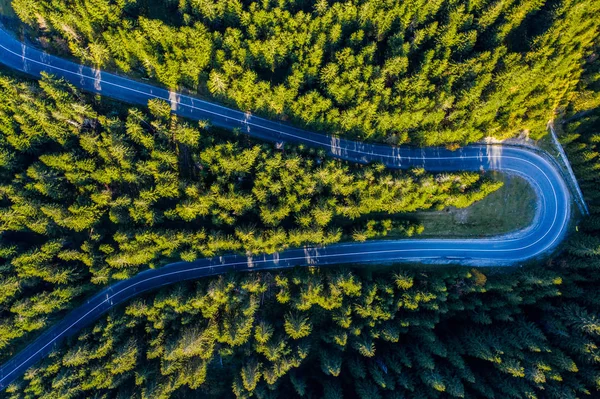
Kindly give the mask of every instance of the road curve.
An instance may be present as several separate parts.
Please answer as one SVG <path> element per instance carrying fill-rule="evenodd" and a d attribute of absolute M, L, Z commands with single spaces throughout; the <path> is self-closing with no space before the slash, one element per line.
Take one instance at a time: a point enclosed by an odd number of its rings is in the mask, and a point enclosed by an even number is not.
<path fill-rule="evenodd" d="M 61 77 L 82 89 L 134 104 L 146 106 L 149 99 L 159 98 L 170 102 L 175 113 L 183 117 L 198 120 L 209 120 L 213 125 L 230 129 L 239 129 L 251 136 L 277 143 L 289 142 L 325 149 L 331 156 L 359 163 L 380 162 L 390 168 L 422 167 L 431 172 L 454 171 L 498 171 L 522 176 L 533 186 L 538 196 L 538 207 L 532 225 L 514 234 L 482 239 L 409 239 L 337 244 L 325 247 L 310 247 L 288 250 L 275 254 L 250 257 L 233 255 L 202 259 L 192 262 L 180 262 L 142 272 L 134 277 L 107 287 L 45 332 L 26 348 L 0 367 L 0 390 L 4 388 L 50 352 L 63 339 L 74 334 L 116 305 L 145 291 L 177 282 L 230 272 L 284 268 L 302 265 L 325 265 L 351 263 L 414 261 L 482 265 L 510 265 L 537 257 L 556 247 L 565 235 L 570 215 L 570 197 L 568 189 L 555 163 L 548 158 L 525 148 L 493 145 L 471 145 L 455 151 L 438 148 L 403 148 L 357 142 L 302 130 L 277 122 L 271 121 L 215 104 L 84 66 L 42 52 L 20 42 L 0 27 L 0 63 L 6 66 L 36 77 L 45 72 Z"/>

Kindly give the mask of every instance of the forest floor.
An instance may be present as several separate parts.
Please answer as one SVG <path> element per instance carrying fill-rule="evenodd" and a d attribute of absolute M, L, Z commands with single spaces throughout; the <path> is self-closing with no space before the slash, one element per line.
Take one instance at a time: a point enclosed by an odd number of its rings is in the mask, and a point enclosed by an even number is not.
<path fill-rule="evenodd" d="M 504 182 L 502 187 L 482 200 L 466 208 L 461 209 L 449 207 L 441 211 L 433 211 L 417 212 L 411 215 L 412 219 L 422 224 L 425 228 L 420 237 L 476 237 L 496 235 L 510 232 L 526 227 L 531 224 L 535 213 L 536 205 L 536 197 L 533 188 L 521 177 L 495 173 L 494 178 Z"/>

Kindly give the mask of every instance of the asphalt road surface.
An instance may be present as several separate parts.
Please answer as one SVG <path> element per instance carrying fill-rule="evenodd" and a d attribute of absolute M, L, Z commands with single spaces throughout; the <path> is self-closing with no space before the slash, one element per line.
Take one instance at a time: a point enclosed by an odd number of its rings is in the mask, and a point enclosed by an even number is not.
<path fill-rule="evenodd" d="M 116 305 L 145 291 L 177 282 L 230 272 L 284 268 L 305 265 L 318 265 L 403 262 L 454 263 L 477 265 L 513 265 L 542 255 L 555 248 L 564 236 L 570 216 L 570 197 L 568 189 L 555 163 L 549 158 L 527 149 L 500 145 L 473 145 L 454 151 L 438 148 L 403 148 L 357 142 L 297 129 L 281 123 L 260 118 L 235 110 L 123 77 L 97 70 L 46 54 L 18 41 L 9 33 L 0 28 L 0 64 L 38 78 L 43 71 L 65 79 L 81 89 L 130 103 L 145 106 L 150 99 L 159 98 L 170 102 L 175 113 L 183 117 L 198 120 L 209 120 L 212 125 L 230 129 L 239 129 L 251 136 L 277 143 L 295 143 L 324 149 L 331 156 L 359 163 L 380 162 L 390 168 L 422 167 L 431 172 L 470 171 L 499 171 L 522 176 L 533 186 L 538 197 L 538 205 L 532 225 L 514 234 L 478 239 L 409 239 L 337 244 L 325 247 L 310 247 L 288 250 L 275 254 L 249 257 L 233 255 L 202 259 L 192 262 L 181 262 L 146 271 L 106 288 L 45 332 L 26 348 L 0 367 L 0 389 L 4 388 L 50 352 L 64 338 L 74 334 Z"/>

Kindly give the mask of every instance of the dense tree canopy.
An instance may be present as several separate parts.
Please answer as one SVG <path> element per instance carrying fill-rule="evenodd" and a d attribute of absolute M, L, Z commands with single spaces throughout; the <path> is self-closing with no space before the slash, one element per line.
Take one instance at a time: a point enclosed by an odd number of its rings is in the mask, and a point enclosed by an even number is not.
<path fill-rule="evenodd" d="M 125 279 L 146 268 L 230 252 L 250 254 L 269 253 L 308 244 L 327 244 L 346 239 L 363 240 L 390 235 L 401 237 L 420 233 L 423 227 L 403 221 L 397 214 L 451 205 L 467 206 L 500 186 L 474 173 L 431 175 L 422 170 L 388 172 L 381 165 L 359 166 L 326 158 L 312 151 L 295 148 L 276 149 L 271 145 L 212 130 L 201 129 L 171 115 L 167 103 L 151 102 L 147 112 L 111 103 L 96 103 L 65 83 L 45 77 L 37 84 L 0 75 L 0 262 L 2 273 L 0 284 L 0 350 L 11 352 L 13 340 L 49 325 L 56 313 L 73 306 L 75 299 L 115 279 Z"/>
<path fill-rule="evenodd" d="M 130 301 L 71 339 L 2 394 L 9 398 L 105 397 L 146 398 L 192 397 L 527 398 L 572 398 L 600 396 L 600 296 L 600 202 L 599 179 L 600 81 L 597 34 L 599 3 L 593 0 L 537 1 L 452 1 L 256 2 L 186 0 L 158 2 L 135 0 L 14 0 L 15 9 L 26 22 L 43 30 L 42 45 L 69 51 L 91 63 L 149 76 L 170 87 L 185 86 L 242 108 L 332 131 L 400 143 L 451 144 L 476 140 L 489 133 L 504 138 L 526 128 L 539 135 L 548 118 L 563 117 L 563 139 L 592 211 L 566 245 L 564 253 L 546 263 L 508 270 L 401 268 L 301 268 L 285 272 L 230 275 L 172 286 Z M 394 214 L 451 205 L 466 206 L 499 186 L 476 174 L 431 175 L 422 170 L 390 172 L 377 165 L 363 167 L 329 159 L 310 149 L 273 146 L 175 118 L 165 103 L 151 102 L 145 111 L 89 98 L 65 83 L 46 77 L 38 84 L 1 75 L 0 86 L 0 353 L 3 358 L 90 292 L 114 280 L 127 278 L 143 268 L 230 251 L 248 253 L 271 252 L 291 246 L 419 233 L 421 227 L 404 222 Z"/>
<path fill-rule="evenodd" d="M 600 299 L 597 288 L 600 281 L 600 218 L 597 138 L 600 126 L 598 57 L 591 56 L 574 102 L 565 110 L 565 141 L 592 212 L 567 243 L 563 254 L 547 262 L 514 269 L 388 268 L 298 268 L 293 271 L 228 275 L 192 283 L 179 284 L 136 299 L 114 311 L 70 341 L 6 391 L 9 398 L 100 397 L 163 398 L 213 397 L 400 398 L 578 398 L 600 396 Z M 14 290 L 14 282 L 7 282 L 5 292 Z"/>
<path fill-rule="evenodd" d="M 178 285 L 135 300 L 99 321 L 27 373 L 24 380 L 8 388 L 10 398 L 99 397 L 161 398 L 178 397 L 201 397 L 414 398 L 573 398 L 598 395 L 600 376 L 598 361 L 600 325 L 598 318 L 598 257 L 576 256 L 525 270 L 497 272 L 462 269 L 378 271 L 300 268 L 291 272 L 223 276 L 207 281 Z"/>
<path fill-rule="evenodd" d="M 581 72 L 581 60 L 588 52 L 592 41 L 598 34 L 600 3 L 595 0 L 539 0 L 505 1 L 413 0 L 279 1 L 207 0 L 157 1 L 135 0 L 13 0 L 14 9 L 23 21 L 38 29 L 35 34 L 47 48 L 69 52 L 88 63 L 150 77 L 171 88 L 186 87 L 242 109 L 341 134 L 399 144 L 458 145 L 488 137 L 505 138 L 524 132 L 540 138 L 553 111 L 565 105 Z"/>

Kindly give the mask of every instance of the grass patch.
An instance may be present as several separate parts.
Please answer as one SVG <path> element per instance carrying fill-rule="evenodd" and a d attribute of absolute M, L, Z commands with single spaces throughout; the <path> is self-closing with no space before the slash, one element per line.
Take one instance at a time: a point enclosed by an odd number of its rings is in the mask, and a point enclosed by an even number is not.
<path fill-rule="evenodd" d="M 16 14 L 15 14 L 11 5 L 12 0 L 0 0 L 0 16 L 8 18 L 17 18 Z"/>
<path fill-rule="evenodd" d="M 493 178 L 503 182 L 504 186 L 480 201 L 467 208 L 459 209 L 450 206 L 441 211 L 434 211 L 416 212 L 410 218 L 426 227 L 420 237 L 483 237 L 507 233 L 527 227 L 532 222 L 536 207 L 536 195 L 532 187 L 522 178 L 517 176 L 498 173 L 492 173 Z"/>

